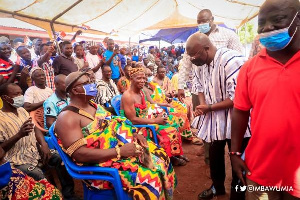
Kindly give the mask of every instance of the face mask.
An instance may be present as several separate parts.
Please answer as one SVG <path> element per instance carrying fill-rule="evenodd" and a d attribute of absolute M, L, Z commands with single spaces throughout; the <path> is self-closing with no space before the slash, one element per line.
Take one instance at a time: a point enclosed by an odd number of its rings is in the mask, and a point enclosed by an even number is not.
<path fill-rule="evenodd" d="M 153 80 L 154 76 L 151 76 L 147 78 L 148 83 L 149 83 Z"/>
<path fill-rule="evenodd" d="M 13 100 L 13 103 L 11 103 L 7 101 L 7 102 L 13 106 L 13 107 L 18 108 L 23 106 L 24 104 L 24 96 L 22 95 L 18 96 L 13 98 L 6 96 L 6 98 L 9 98 Z"/>
<path fill-rule="evenodd" d="M 12 174 L 12 170 L 9 162 L 6 163 L 0 166 L 0 178 L 1 176 L 0 183 L 0 189 L 1 189 L 8 185 L 9 182 Z"/>
<path fill-rule="evenodd" d="M 89 84 L 83 85 L 83 88 L 85 92 L 85 95 L 90 96 L 96 97 L 98 92 L 97 87 L 96 89 L 96 84 L 94 83 Z"/>
<path fill-rule="evenodd" d="M 260 38 L 260 43 L 268 49 L 266 50 L 272 51 L 276 51 L 284 49 L 291 41 L 293 38 L 296 32 L 298 27 L 296 27 L 295 31 L 291 37 L 288 32 L 289 29 L 292 24 L 298 13 L 298 11 L 295 16 L 289 26 L 285 28 L 268 32 L 259 34 Z"/>
<path fill-rule="evenodd" d="M 209 24 L 210 23 L 203 23 L 205 24 L 200 24 L 198 25 L 198 29 L 200 32 L 205 34 L 205 33 L 209 32 L 211 28 Z"/>

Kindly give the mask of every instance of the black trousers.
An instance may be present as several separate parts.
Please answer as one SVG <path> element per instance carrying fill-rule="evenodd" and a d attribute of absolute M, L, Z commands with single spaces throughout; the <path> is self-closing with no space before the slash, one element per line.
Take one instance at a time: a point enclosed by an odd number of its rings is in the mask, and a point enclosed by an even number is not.
<path fill-rule="evenodd" d="M 192 95 L 192 101 L 193 107 L 193 111 L 195 111 L 196 105 L 197 107 L 200 103 L 198 96 L 199 95 L 193 94 Z"/>
<path fill-rule="evenodd" d="M 60 182 L 62 187 L 62 193 L 64 197 L 65 198 L 69 198 L 73 196 L 74 196 L 74 183 L 73 179 L 69 174 L 66 169 L 65 166 L 61 165 L 62 161 L 58 153 L 54 152 L 48 162 L 48 166 L 50 167 L 54 167 L 55 168 Z M 22 165 L 14 166 L 17 168 L 33 178 L 37 181 L 42 180 L 40 179 L 46 178 L 44 174 L 42 169 L 40 167 L 31 165 L 29 164 L 26 164 Z"/>
<path fill-rule="evenodd" d="M 227 139 L 228 140 L 213 141 L 215 142 L 210 143 L 209 153 L 211 180 L 212 178 L 214 188 L 215 188 L 217 193 L 221 193 L 225 192 L 225 188 L 224 184 L 226 175 L 225 168 L 225 147 L 227 142 L 229 150 L 230 152 L 231 144 L 231 140 Z M 245 199 L 245 193 L 237 193 L 235 189 L 235 186 L 239 184 L 239 180 L 235 173 L 232 171 L 231 193 L 230 198 L 232 200 L 241 200 Z M 244 138 L 242 143 L 242 147 L 241 152 L 244 152 L 250 138 Z"/>

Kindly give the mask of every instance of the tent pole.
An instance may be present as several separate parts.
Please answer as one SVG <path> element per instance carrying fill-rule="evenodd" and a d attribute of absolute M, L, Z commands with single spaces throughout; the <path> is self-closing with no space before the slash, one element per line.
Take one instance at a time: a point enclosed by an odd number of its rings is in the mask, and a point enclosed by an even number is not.
<path fill-rule="evenodd" d="M 140 51 L 140 35 L 139 35 L 138 48 L 138 58 L 140 54 L 139 49 Z"/>
<path fill-rule="evenodd" d="M 55 40 L 56 41 L 57 38 L 55 32 L 54 26 L 54 22 L 63 15 L 74 7 L 82 1 L 83 0 L 77 0 L 77 1 L 65 10 L 59 14 L 57 15 L 51 20 L 50 25 L 52 31 L 53 37 Z M 59 46 L 57 42 L 55 42 L 57 47 L 59 54 L 61 54 L 61 51 Z"/>
<path fill-rule="evenodd" d="M 131 41 L 131 37 L 129 37 L 129 49 L 131 45 L 131 43 L 130 45 Z"/>
<path fill-rule="evenodd" d="M 159 40 L 159 51 L 160 49 L 160 41 L 162 40 Z"/>

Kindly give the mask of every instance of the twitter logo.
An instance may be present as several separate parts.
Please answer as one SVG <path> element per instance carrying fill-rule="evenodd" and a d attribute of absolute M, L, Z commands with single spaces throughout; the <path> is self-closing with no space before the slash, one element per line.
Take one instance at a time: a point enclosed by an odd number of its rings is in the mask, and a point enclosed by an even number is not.
<path fill-rule="evenodd" d="M 240 186 L 240 191 L 244 192 L 247 188 L 247 186 Z"/>

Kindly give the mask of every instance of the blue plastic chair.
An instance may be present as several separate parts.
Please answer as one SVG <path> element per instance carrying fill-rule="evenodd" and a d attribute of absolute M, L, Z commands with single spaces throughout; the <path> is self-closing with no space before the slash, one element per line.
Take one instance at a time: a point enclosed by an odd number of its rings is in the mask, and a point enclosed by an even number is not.
<path fill-rule="evenodd" d="M 55 123 L 50 127 L 49 132 L 52 144 L 53 144 L 61 157 L 68 172 L 73 178 L 81 180 L 103 180 L 108 181 L 114 185 L 114 189 L 110 190 L 106 190 L 90 189 L 83 182 L 84 196 L 85 200 L 99 199 L 112 200 L 118 199 L 119 200 L 131 200 L 132 198 L 123 190 L 120 177 L 117 169 L 111 168 L 102 167 L 94 166 L 80 166 L 76 165 L 66 153 L 60 147 L 54 134 Z M 94 174 L 85 174 L 82 172 L 94 172 Z"/>
<path fill-rule="evenodd" d="M 122 95 L 118 95 L 114 97 L 113 97 L 111 101 L 111 105 L 112 105 L 117 115 L 120 116 L 120 114 L 121 100 Z M 152 132 L 153 137 L 155 144 L 159 145 L 157 137 L 155 130 L 155 126 L 153 125 L 133 125 L 134 127 L 139 128 L 149 128 Z"/>

